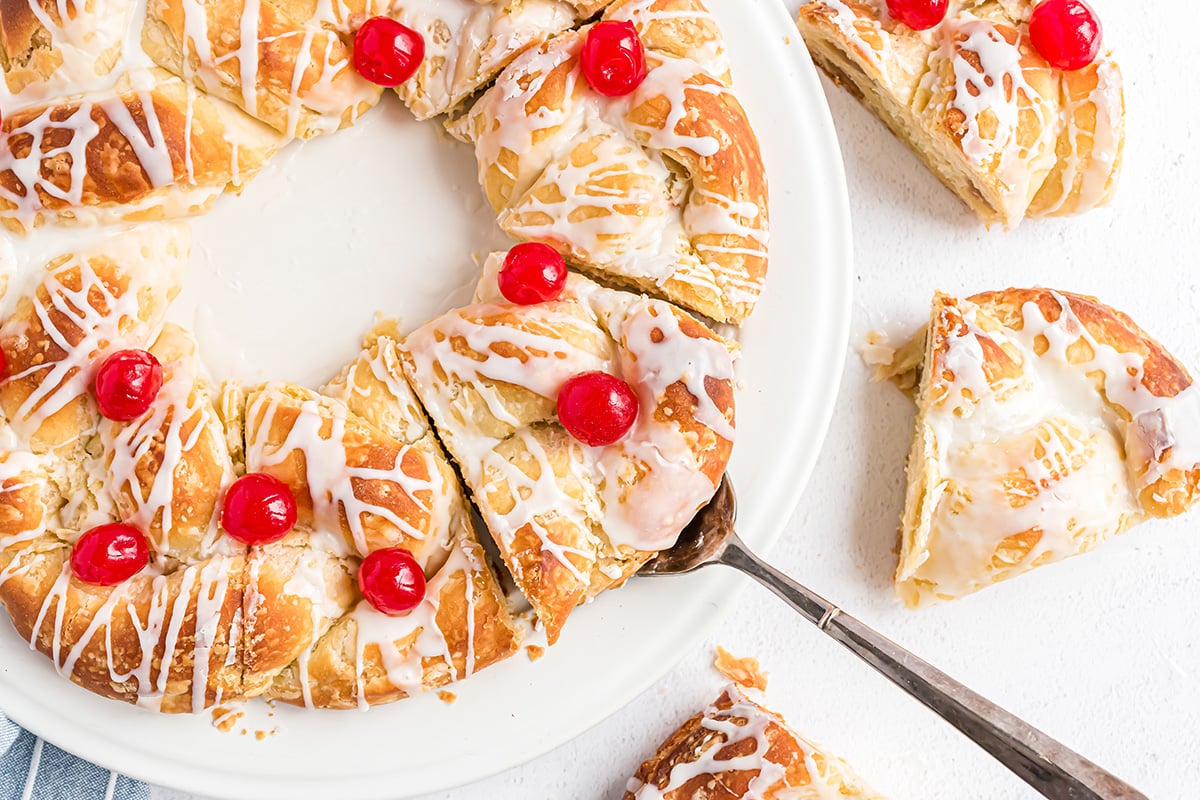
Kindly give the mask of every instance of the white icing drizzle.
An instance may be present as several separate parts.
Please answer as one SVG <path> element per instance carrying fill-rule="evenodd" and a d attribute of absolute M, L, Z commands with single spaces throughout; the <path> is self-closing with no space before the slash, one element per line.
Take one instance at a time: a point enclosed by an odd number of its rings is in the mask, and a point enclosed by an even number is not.
<path fill-rule="evenodd" d="M 430 536 L 437 528 L 423 529 L 391 509 L 361 499 L 353 486 L 356 482 L 379 481 L 393 484 L 407 495 L 415 505 L 428 515 L 430 525 L 436 523 L 433 506 L 419 496 L 425 492 L 436 498 L 445 492 L 440 473 L 430 466 L 428 479 L 411 477 L 403 469 L 404 456 L 410 447 L 402 445 L 394 462 L 389 468 L 349 467 L 344 441 L 349 413 L 341 402 L 307 399 L 298 401 L 285 397 L 283 385 L 276 384 L 254 393 L 247 408 L 247 420 L 254 424 L 247 429 L 247 470 L 253 472 L 279 465 L 298 451 L 304 456 L 306 482 L 312 499 L 313 527 L 319 530 L 344 531 L 349 535 L 341 554 L 355 553 L 361 557 L 369 551 L 363 517 L 377 518 L 394 527 L 404 538 L 404 543 L 424 565 L 437 549 Z M 273 446 L 268 439 L 281 402 L 297 407 L 299 411 L 283 442 Z M 421 546 L 429 538 L 431 547 Z"/>
<path fill-rule="evenodd" d="M 223 447 L 223 430 L 209 394 L 198 389 L 197 382 L 202 379 L 196 357 L 191 353 L 183 359 L 164 364 L 164 383 L 151 408 L 141 417 L 129 423 L 102 423 L 101 436 L 107 458 L 107 487 L 119 498 L 123 520 L 152 535 L 157 531 L 159 539 L 150 541 L 156 552 L 171 554 L 172 534 L 187 536 L 189 531 L 176 532 L 175 503 L 177 493 L 176 474 L 189 468 L 183 459 L 200 444 L 206 432 L 212 447 L 222 446 L 214 455 L 222 471 L 213 492 L 219 496 L 234 479 L 233 465 Z M 221 539 L 219 507 L 214 505 L 212 514 L 196 533 L 202 536 L 195 549 L 198 555 L 209 555 L 218 544 L 229 542 Z M 157 467 L 148 485 L 143 485 L 138 468 L 153 465 L 156 459 Z M 176 546 L 184 543 L 176 538 Z"/>
<path fill-rule="evenodd" d="M 1103 55 L 1094 67 L 1096 85 L 1083 97 L 1073 96 L 1069 88 L 1074 76 L 1064 74 L 1061 79 L 1066 100 L 1062 114 L 1065 126 L 1059 138 L 1067 141 L 1067 152 L 1059 154 L 1060 177 L 1059 196 L 1055 202 L 1038 213 L 1051 214 L 1063 211 L 1069 202 L 1071 211 L 1083 211 L 1100 205 L 1106 200 L 1114 182 L 1123 134 L 1124 103 L 1121 73 L 1115 61 Z M 1089 107 L 1094 114 L 1093 126 L 1079 127 L 1077 115 Z M 1089 146 L 1086 156 L 1080 150 L 1085 141 Z"/>
<path fill-rule="evenodd" d="M 666 785 L 659 787 L 632 778 L 626 790 L 636 800 L 665 800 L 698 778 L 736 772 L 754 772 L 744 795 L 739 795 L 745 800 L 763 800 L 768 797 L 784 800 L 843 800 L 843 793 L 824 779 L 825 770 L 820 769 L 813 756 L 817 748 L 790 730 L 782 718 L 763 707 L 758 692 L 731 684 L 726 690 L 730 701 L 727 708 L 715 703 L 706 709 L 700 723 L 701 729 L 715 733 L 687 760 L 680 761 L 672 767 Z M 773 726 L 783 729 L 780 734 L 792 737 L 799 746 L 809 780 L 805 785 L 787 785 L 788 764 L 775 763 L 768 755 L 772 745 L 767 733 Z M 720 752 L 747 741 L 754 741 L 754 749 L 747 754 L 719 759 Z M 680 795 L 675 800 L 700 800 L 705 790 L 700 787 L 696 794 Z"/>
<path fill-rule="evenodd" d="M 940 61 L 949 61 L 953 85 L 945 106 L 934 106 L 936 117 L 942 118 L 949 107 L 959 111 L 966 117 L 956 136 L 962 153 L 975 168 L 992 168 L 1021 214 L 1031 198 L 1030 185 L 1036 174 L 1040 181 L 1053 162 L 1053 144 L 1057 128 L 1057 119 L 1051 119 L 1052 106 L 1027 81 L 1022 60 L 1021 44 L 1022 30 L 1012 28 L 1018 39 L 1011 44 L 994 22 L 964 12 L 943 23 L 939 30 L 942 45 L 930 56 L 931 68 L 922 79 L 922 86 L 929 92 L 940 78 L 939 70 L 932 65 Z M 1022 114 L 1031 111 L 1036 117 L 1037 135 L 1031 145 L 1023 144 L 1018 137 Z M 994 130 L 984 129 L 981 123 L 985 117 L 994 122 Z M 979 69 L 964 56 L 971 52 L 979 59 Z M 1049 67 L 1044 65 L 1038 68 L 1049 71 Z"/>

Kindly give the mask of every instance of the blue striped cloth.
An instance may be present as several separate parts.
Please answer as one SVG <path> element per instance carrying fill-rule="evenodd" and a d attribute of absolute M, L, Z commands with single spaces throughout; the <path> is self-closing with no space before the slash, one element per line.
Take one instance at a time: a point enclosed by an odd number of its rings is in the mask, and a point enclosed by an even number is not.
<path fill-rule="evenodd" d="M 150 790 L 147 785 L 93 764 L 66 752 L 24 730 L 0 713 L 0 800 L 150 800 Z"/>

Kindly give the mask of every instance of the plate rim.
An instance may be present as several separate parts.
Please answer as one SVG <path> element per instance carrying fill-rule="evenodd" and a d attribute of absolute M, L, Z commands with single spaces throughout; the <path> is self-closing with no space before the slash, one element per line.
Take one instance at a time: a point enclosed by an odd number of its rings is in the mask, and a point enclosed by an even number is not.
<path fill-rule="evenodd" d="M 457 771 L 452 782 L 398 790 L 393 781 L 397 773 L 373 773 L 354 782 L 339 778 L 288 783 L 274 776 L 250 776 L 240 773 L 207 770 L 174 759 L 148 758 L 116 737 L 98 740 L 85 733 L 60 735 L 70 727 L 54 727 L 58 717 L 20 691 L 13 692 L 0 680 L 0 696 L 5 714 L 24 728 L 70 752 L 87 752 L 86 760 L 146 782 L 185 791 L 195 791 L 198 784 L 206 797 L 318 798 L 353 789 L 354 796 L 365 800 L 403 797 L 464 786 L 527 763 L 576 738 L 624 708 L 663 677 L 714 630 L 732 606 L 733 595 L 746 583 L 731 570 L 691 580 L 705 580 L 704 593 L 723 598 L 714 614 L 711 608 L 698 609 L 689 632 L 673 656 L 624 686 L 621 697 L 602 712 L 579 716 L 572 725 L 558 726 L 556 734 L 526 749 L 516 763 L 488 763 Z M 850 207 L 842 157 L 832 117 L 815 69 L 786 7 L 778 0 L 752 0 L 765 21 L 787 37 L 786 48 L 797 71 L 793 93 L 814 99 L 802 103 L 817 141 L 808 142 L 824 157 L 814 160 L 822 193 L 823 226 L 828 235 L 827 279 L 834 294 L 827 299 L 831 323 L 823 328 L 824 340 L 810 353 L 817 365 L 812 371 L 823 379 L 820 391 L 814 390 L 809 402 L 818 420 L 807 430 L 820 432 L 807 437 L 805 427 L 792 426 L 789 436 L 778 442 L 778 450 L 788 454 L 787 469 L 773 470 L 763 493 L 777 499 L 774 519 L 764 522 L 758 514 L 752 523 L 758 550 L 768 552 L 781 535 L 790 515 L 798 506 L 828 434 L 840 387 L 850 330 L 853 293 L 853 256 Z M 799 440 L 813 438 L 811 449 L 802 447 Z"/>

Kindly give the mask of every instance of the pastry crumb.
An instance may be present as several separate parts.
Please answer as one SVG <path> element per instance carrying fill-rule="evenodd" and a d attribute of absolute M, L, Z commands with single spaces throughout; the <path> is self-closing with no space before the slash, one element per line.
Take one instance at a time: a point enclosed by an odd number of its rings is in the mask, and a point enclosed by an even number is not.
<path fill-rule="evenodd" d="M 440 700 L 449 705 L 453 704 L 458 699 L 456 694 L 447 690 L 440 690 L 436 693 Z"/>
<path fill-rule="evenodd" d="M 541 659 L 545 653 L 545 648 L 537 645 L 527 645 L 525 648 L 528 658 L 531 662 L 535 662 Z"/>
<path fill-rule="evenodd" d="M 767 689 L 767 674 L 761 670 L 758 660 L 754 658 L 737 658 L 718 645 L 716 649 L 713 665 L 716 670 L 734 682 L 744 687 L 750 687 L 761 691 Z"/>
<path fill-rule="evenodd" d="M 235 728 L 245 715 L 245 711 L 239 707 L 218 705 L 211 709 L 213 727 L 224 733 L 229 733 Z"/>
<path fill-rule="evenodd" d="M 873 369 L 872 382 L 890 381 L 912 399 L 920 379 L 920 370 L 924 359 L 925 335 L 923 330 L 906 342 L 897 343 L 895 339 L 883 332 L 873 330 L 868 332 L 858 350 L 863 363 Z"/>

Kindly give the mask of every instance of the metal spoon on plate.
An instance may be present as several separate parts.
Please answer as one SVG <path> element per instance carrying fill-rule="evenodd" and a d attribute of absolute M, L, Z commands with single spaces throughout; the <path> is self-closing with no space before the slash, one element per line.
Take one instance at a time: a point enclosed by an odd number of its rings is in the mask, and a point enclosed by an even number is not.
<path fill-rule="evenodd" d="M 639 571 L 640 576 L 662 576 L 683 574 L 714 564 L 724 564 L 752 576 L 825 632 L 962 732 L 1044 796 L 1053 800 L 1147 800 L 1146 796 L 1092 762 L 979 695 L 764 562 L 751 552 L 734 531 L 736 504 L 732 484 L 726 474 L 713 499 L 699 511 L 672 548 L 658 554 Z"/>

